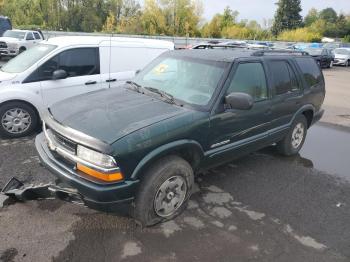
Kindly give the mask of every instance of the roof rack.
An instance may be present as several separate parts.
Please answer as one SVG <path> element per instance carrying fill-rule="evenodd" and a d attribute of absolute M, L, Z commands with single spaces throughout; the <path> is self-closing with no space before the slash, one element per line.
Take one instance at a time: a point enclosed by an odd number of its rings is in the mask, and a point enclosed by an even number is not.
<path fill-rule="evenodd" d="M 224 48 L 246 48 L 245 46 L 235 45 L 227 45 L 221 44 L 223 45 L 217 44 L 198 44 L 200 45 L 196 45 L 193 49 L 207 49 Z"/>
<path fill-rule="evenodd" d="M 304 56 L 309 55 L 308 53 L 304 51 L 290 50 L 260 50 L 255 52 L 251 55 L 256 56 L 264 56 L 266 54 L 276 54 L 274 55 L 282 54 L 299 55 Z"/>

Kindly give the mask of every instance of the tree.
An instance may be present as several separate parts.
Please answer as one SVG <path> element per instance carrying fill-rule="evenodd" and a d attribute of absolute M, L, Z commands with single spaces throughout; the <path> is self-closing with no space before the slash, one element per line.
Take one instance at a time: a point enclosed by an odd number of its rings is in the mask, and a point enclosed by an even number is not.
<path fill-rule="evenodd" d="M 221 29 L 234 25 L 239 14 L 237 11 L 233 11 L 228 5 L 224 10 L 224 12 L 222 16 L 221 25 Z"/>
<path fill-rule="evenodd" d="M 308 13 L 305 17 L 304 20 L 304 24 L 305 26 L 309 26 L 317 20 L 319 19 L 319 14 L 317 10 L 318 9 L 312 8 L 311 8 Z"/>
<path fill-rule="evenodd" d="M 277 36 L 280 32 L 287 30 L 295 29 L 302 26 L 302 18 L 300 14 L 302 10 L 301 5 L 301 1 L 299 0 L 280 0 L 277 4 L 278 8 L 277 8 L 272 29 L 273 34 Z"/>
<path fill-rule="evenodd" d="M 332 8 L 328 8 L 321 10 L 319 15 L 320 19 L 322 19 L 326 21 L 328 23 L 336 23 L 336 22 L 338 18 L 336 11 Z"/>

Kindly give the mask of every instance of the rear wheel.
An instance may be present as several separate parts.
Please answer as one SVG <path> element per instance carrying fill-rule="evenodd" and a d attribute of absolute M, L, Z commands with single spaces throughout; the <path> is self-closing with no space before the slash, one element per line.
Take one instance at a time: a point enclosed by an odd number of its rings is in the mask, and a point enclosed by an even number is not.
<path fill-rule="evenodd" d="M 36 112 L 31 106 L 26 104 L 22 102 L 8 102 L 0 107 L 0 136 L 10 138 L 16 138 L 26 136 L 33 132 L 36 127 L 38 123 L 38 117 Z"/>
<path fill-rule="evenodd" d="M 194 179 L 193 171 L 188 162 L 177 156 L 168 156 L 155 163 L 146 173 L 141 183 L 135 202 L 134 218 L 144 226 L 149 226 L 172 219 L 181 213 L 186 206 L 187 202 L 191 195 L 191 190 Z"/>
<path fill-rule="evenodd" d="M 298 153 L 304 144 L 307 133 L 307 121 L 305 117 L 306 116 L 300 115 L 294 121 L 288 133 L 284 138 L 284 139 L 277 143 L 277 148 L 279 152 L 283 155 L 288 156 L 294 155 Z"/>

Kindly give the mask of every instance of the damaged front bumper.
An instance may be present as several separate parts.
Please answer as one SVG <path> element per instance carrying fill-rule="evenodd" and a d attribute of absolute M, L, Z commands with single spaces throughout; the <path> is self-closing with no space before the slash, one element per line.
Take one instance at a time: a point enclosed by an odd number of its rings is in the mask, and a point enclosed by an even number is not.
<path fill-rule="evenodd" d="M 33 200 L 48 199 L 56 198 L 77 204 L 83 205 L 84 203 L 81 196 L 77 190 L 70 188 L 64 187 L 54 184 L 25 185 L 20 181 L 13 176 L 1 191 L 0 194 L 0 207 L 6 206 L 19 201 L 21 202 Z"/>

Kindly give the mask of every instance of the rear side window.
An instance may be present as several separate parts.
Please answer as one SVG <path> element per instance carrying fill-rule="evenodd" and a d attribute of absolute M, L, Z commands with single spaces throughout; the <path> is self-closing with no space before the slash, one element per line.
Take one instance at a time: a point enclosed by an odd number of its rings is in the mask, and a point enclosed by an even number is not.
<path fill-rule="evenodd" d="M 308 86 L 311 87 L 320 84 L 323 80 L 322 74 L 319 68 L 314 59 L 310 58 L 296 58 L 296 61 L 300 68 L 303 73 L 303 76 Z"/>
<path fill-rule="evenodd" d="M 39 34 L 40 33 L 34 32 L 33 32 L 35 39 L 40 40 L 41 38 Z"/>
<path fill-rule="evenodd" d="M 293 70 L 289 64 L 285 61 L 272 61 L 270 65 L 274 81 L 274 87 L 276 96 L 277 95 L 281 95 L 299 90 L 298 82 L 297 82 L 295 74 Z"/>

